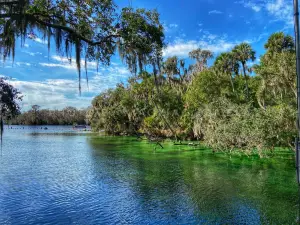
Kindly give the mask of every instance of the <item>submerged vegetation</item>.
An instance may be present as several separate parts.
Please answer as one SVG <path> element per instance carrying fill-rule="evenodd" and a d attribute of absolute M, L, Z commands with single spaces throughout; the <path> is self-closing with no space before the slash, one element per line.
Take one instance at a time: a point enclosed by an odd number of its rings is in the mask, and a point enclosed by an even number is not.
<path fill-rule="evenodd" d="M 194 63 L 187 68 L 184 60 L 175 56 L 167 59 L 161 64 L 160 73 L 142 71 L 129 79 L 127 85 L 119 84 L 115 89 L 111 89 L 94 98 L 92 106 L 88 112 L 88 117 L 94 131 L 105 130 L 108 134 L 121 135 L 130 135 L 143 134 L 155 137 L 166 137 L 181 140 L 186 139 L 203 141 L 206 145 L 220 151 L 230 151 L 238 148 L 248 154 L 253 150 L 260 152 L 264 150 L 274 150 L 274 147 L 291 147 L 296 133 L 296 89 L 295 48 L 293 38 L 281 32 L 271 35 L 265 45 L 266 53 L 256 60 L 255 52 L 247 42 L 236 46 L 229 52 L 219 54 L 211 65 L 207 62 L 213 57 L 213 53 L 208 50 L 197 49 L 188 54 Z"/>

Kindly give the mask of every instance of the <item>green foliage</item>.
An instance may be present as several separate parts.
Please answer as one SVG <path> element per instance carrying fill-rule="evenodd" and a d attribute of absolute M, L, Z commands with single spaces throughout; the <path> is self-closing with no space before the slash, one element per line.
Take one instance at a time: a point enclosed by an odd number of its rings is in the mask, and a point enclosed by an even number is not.
<path fill-rule="evenodd" d="M 0 129 L 1 147 L 2 149 L 2 142 L 3 130 L 4 120 L 9 120 L 11 119 L 20 113 L 20 107 L 18 103 L 22 100 L 22 97 L 20 92 L 15 88 L 11 85 L 7 83 L 3 77 L 0 77 Z"/>
<path fill-rule="evenodd" d="M 21 37 L 23 45 L 26 38 L 35 39 L 37 33 L 41 33 L 48 43 L 48 50 L 50 49 L 50 45 L 54 40 L 57 52 L 64 55 L 72 61 L 72 48 L 75 48 L 75 58 L 79 75 L 79 89 L 80 91 L 81 62 L 81 58 L 84 57 L 84 66 L 87 74 L 87 61 L 95 61 L 109 66 L 111 56 L 118 50 L 120 56 L 128 66 L 131 71 L 137 73 L 137 65 L 142 72 L 144 66 L 148 64 L 153 64 L 158 65 L 161 60 L 164 38 L 163 27 L 160 22 L 158 12 L 141 9 L 124 8 L 120 11 L 112 0 L 95 0 L 91 1 L 79 0 L 58 0 L 54 1 L 44 0 L 19 0 L 15 1 L 0 1 L 0 53 L 6 58 L 10 56 L 14 59 L 16 38 Z"/>
<path fill-rule="evenodd" d="M 262 151 L 268 149 L 274 149 L 274 147 L 284 147 L 291 146 L 293 139 L 296 134 L 296 129 L 295 125 L 296 117 L 295 110 L 289 106 L 283 105 L 268 107 L 265 111 L 258 108 L 253 108 L 251 104 L 236 104 L 224 98 L 220 98 L 204 106 L 204 109 L 198 111 L 195 117 L 194 130 L 195 135 L 200 138 L 204 137 L 204 140 L 207 145 L 217 150 L 232 150 L 236 149 L 243 150 L 246 154 L 250 154 L 252 150 L 257 149 L 261 155 Z"/>
<path fill-rule="evenodd" d="M 127 88 L 121 85 L 100 95 L 94 99 L 92 108 L 89 113 L 92 127 L 98 131 L 102 129 L 109 133 L 118 134 L 131 134 L 142 133 L 152 136 L 172 137 L 178 139 L 197 139 L 217 151 L 232 151 L 238 149 L 246 154 L 250 154 L 254 151 L 263 156 L 264 150 L 272 150 L 276 147 L 291 147 L 296 133 L 295 74 L 295 53 L 291 37 L 278 33 L 271 36 L 266 45 L 266 52 L 261 58 L 260 63 L 251 68 L 247 62 L 255 60 L 255 53 L 250 45 L 245 43 L 235 46 L 231 52 L 220 53 L 211 67 L 207 67 L 207 61 L 213 54 L 209 51 L 198 49 L 191 52 L 190 57 L 196 61 L 194 65 L 190 65 L 191 70 L 186 69 L 184 61 L 175 56 L 166 59 L 161 68 L 159 74 L 151 74 L 143 72 L 129 79 Z"/>
<path fill-rule="evenodd" d="M 12 118 L 20 113 L 20 108 L 19 103 L 22 99 L 21 93 L 15 88 L 11 85 L 6 82 L 4 78 L 0 78 L 0 110 L 1 120 L 3 119 L 8 120 Z"/>

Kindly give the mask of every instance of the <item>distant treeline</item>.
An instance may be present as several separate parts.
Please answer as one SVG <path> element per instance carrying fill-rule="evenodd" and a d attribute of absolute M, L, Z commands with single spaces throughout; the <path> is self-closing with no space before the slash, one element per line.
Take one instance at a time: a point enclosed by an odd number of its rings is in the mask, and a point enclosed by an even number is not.
<path fill-rule="evenodd" d="M 82 124 L 86 124 L 86 109 L 77 109 L 73 107 L 67 107 L 61 110 L 40 109 L 39 105 L 34 105 L 29 111 L 21 113 L 21 114 L 16 117 L 12 120 L 7 122 L 13 125 L 67 125 Z"/>

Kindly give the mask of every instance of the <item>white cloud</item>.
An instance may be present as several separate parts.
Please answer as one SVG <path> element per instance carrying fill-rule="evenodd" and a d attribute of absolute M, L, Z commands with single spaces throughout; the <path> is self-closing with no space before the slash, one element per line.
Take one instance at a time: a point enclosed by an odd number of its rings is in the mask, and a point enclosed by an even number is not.
<path fill-rule="evenodd" d="M 75 70 L 76 68 L 77 67 L 70 64 L 66 64 L 52 63 L 40 63 L 38 64 L 44 67 L 58 67 L 68 69 L 73 69 Z"/>
<path fill-rule="evenodd" d="M 193 50 L 198 48 L 199 47 L 199 43 L 196 41 L 192 40 L 190 41 L 186 41 L 188 42 L 182 41 L 178 41 L 173 44 L 168 45 L 163 51 L 163 56 L 167 57 L 176 55 L 180 57 L 187 56 L 189 52 Z"/>
<path fill-rule="evenodd" d="M 48 41 L 44 40 L 41 39 L 37 37 L 38 38 L 33 38 L 32 40 L 39 43 L 44 44 L 48 44 Z"/>
<path fill-rule="evenodd" d="M 169 27 L 172 28 L 177 28 L 178 26 L 178 24 L 172 23 L 174 24 L 170 24 Z"/>
<path fill-rule="evenodd" d="M 51 56 L 52 59 L 56 61 L 61 61 L 59 62 L 67 64 L 72 65 L 73 68 L 76 69 L 76 59 L 74 58 L 68 59 L 70 58 L 65 57 L 57 56 L 59 55 L 57 55 Z M 97 66 L 97 62 L 93 61 L 87 61 L 87 66 L 89 67 L 93 67 L 95 70 Z M 81 60 L 81 65 L 84 66 L 85 62 L 84 60 Z"/>
<path fill-rule="evenodd" d="M 71 60 L 66 57 L 62 57 L 55 55 L 50 58 L 55 62 L 40 63 L 38 64 L 44 67 L 61 68 L 72 70 L 77 70 L 77 66 L 75 62 L 75 60 L 73 57 Z M 117 63 L 111 63 L 111 66 L 105 67 L 98 67 L 98 71 L 113 73 L 117 75 L 129 75 L 130 73 L 128 69 L 124 66 Z M 87 62 L 87 67 L 89 74 L 90 72 L 95 73 L 97 70 L 97 63 L 93 61 L 94 62 Z M 84 67 L 84 60 L 81 60 L 81 65 L 83 69 Z"/>
<path fill-rule="evenodd" d="M 213 10 L 208 12 L 209 15 L 214 14 L 223 14 L 223 12 L 217 10 Z"/>
<path fill-rule="evenodd" d="M 265 6 L 265 7 L 269 14 L 275 17 L 275 20 L 281 21 L 285 22 L 286 25 L 290 27 L 293 27 L 293 9 L 292 2 L 291 2 L 284 0 L 278 0 L 274 1 L 268 1 Z"/>
<path fill-rule="evenodd" d="M 16 62 L 15 64 L 18 66 L 26 65 L 27 66 L 31 66 L 31 64 L 26 62 Z"/>
<path fill-rule="evenodd" d="M 281 9 L 283 6 L 284 1 L 282 0 L 277 0 L 275 1 L 267 2 L 266 5 L 266 9 L 271 13 L 277 13 L 277 11 Z"/>
<path fill-rule="evenodd" d="M 125 82 L 131 74 L 126 67 L 121 64 L 115 63 L 109 67 L 100 66 L 98 74 L 96 71 L 96 67 L 88 71 L 89 82 L 86 85 L 86 80 L 84 74 L 81 83 L 81 90 L 82 96 L 79 96 L 79 90 L 78 88 L 79 84 L 78 79 L 51 79 L 31 81 L 12 79 L 9 82 L 20 90 L 24 96 L 22 104 L 23 111 L 29 109 L 31 105 L 38 104 L 44 108 L 59 109 L 67 106 L 88 107 L 91 103 L 92 98 L 105 90 L 109 88 L 114 88 L 119 82 Z M 57 72 L 66 70 L 74 70 L 74 76 L 76 73 L 75 59 L 71 65 L 66 57 L 55 56 L 50 57 L 50 62 L 42 62 L 38 64 L 44 67 L 48 67 L 51 72 L 52 68 L 57 68 Z M 16 66 L 32 66 L 32 64 L 24 62 L 16 62 Z M 95 62 L 90 62 L 89 66 L 95 66 Z"/>
<path fill-rule="evenodd" d="M 175 23 L 173 23 L 169 24 L 165 22 L 163 24 L 164 30 L 166 33 L 176 31 L 177 29 L 178 27 L 179 29 L 179 25 Z"/>
<path fill-rule="evenodd" d="M 262 9 L 258 6 L 254 6 L 256 5 L 252 6 L 252 8 L 254 11 L 258 12 Z"/>
<path fill-rule="evenodd" d="M 28 81 L 14 80 L 12 79 L 8 82 L 20 90 L 24 96 L 21 104 L 23 112 L 30 109 L 31 105 L 37 104 L 41 106 L 42 108 L 59 109 L 63 108 L 67 106 L 73 106 L 78 108 L 87 107 L 91 104 L 91 101 L 95 96 L 109 88 L 113 88 L 124 79 L 126 79 L 130 76 L 127 74 L 113 74 L 119 70 L 112 70 L 106 73 L 96 74 L 90 77 L 88 84 L 89 88 L 87 88 L 86 82 L 85 78 L 81 80 L 82 91 L 82 95 L 80 97 L 78 86 L 79 84 L 77 79 L 47 79 L 43 81 Z"/>
<path fill-rule="evenodd" d="M 206 41 L 197 41 L 193 40 L 187 41 L 180 40 L 182 41 L 178 41 L 164 49 L 163 53 L 164 57 L 174 56 L 175 55 L 181 57 L 186 57 L 190 51 L 194 50 L 198 48 L 205 49 L 209 50 L 215 53 L 217 53 L 230 50 L 236 43 L 232 42 L 226 42 L 225 40 L 221 40 L 215 41 L 212 43 L 210 43 Z"/>
<path fill-rule="evenodd" d="M 31 56 L 42 55 L 42 53 L 40 52 L 32 52 L 26 51 L 22 51 L 22 52 L 30 55 Z"/>
<path fill-rule="evenodd" d="M 274 17 L 275 21 L 280 21 L 284 22 L 287 26 L 291 28 L 293 24 L 293 6 L 292 1 L 288 0 L 263 0 L 255 2 L 247 0 L 241 0 L 243 1 L 238 1 L 234 3 L 242 4 L 244 7 L 249 8 L 256 12 L 259 12 L 263 10 L 269 14 L 270 16 Z"/>
<path fill-rule="evenodd" d="M 172 43 L 167 46 L 163 51 L 163 56 L 166 57 L 174 56 L 175 55 L 181 57 L 187 57 L 189 52 L 193 50 L 198 48 L 205 49 L 209 50 L 215 53 L 219 53 L 221 52 L 230 50 L 233 46 L 237 44 L 239 42 L 231 41 L 226 40 L 228 39 L 226 35 L 219 36 L 211 33 L 207 31 L 205 31 L 201 32 L 202 36 L 200 38 L 200 40 L 189 40 L 177 39 Z"/>
<path fill-rule="evenodd" d="M 247 8 L 251 8 L 253 11 L 258 12 L 261 10 L 261 6 L 256 4 L 252 2 L 248 2 L 243 5 Z"/>

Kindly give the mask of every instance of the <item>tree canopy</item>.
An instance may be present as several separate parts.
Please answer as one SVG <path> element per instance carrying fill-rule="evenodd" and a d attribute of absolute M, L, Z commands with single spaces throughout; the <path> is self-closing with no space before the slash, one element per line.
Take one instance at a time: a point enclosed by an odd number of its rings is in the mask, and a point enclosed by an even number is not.
<path fill-rule="evenodd" d="M 140 9 L 124 8 L 119 10 L 112 0 L 94 0 L 92 1 L 80 0 L 5 0 L 0 2 L 0 52 L 3 56 L 4 60 L 11 55 L 14 59 L 16 40 L 19 36 L 22 40 L 23 45 L 28 38 L 35 39 L 38 35 L 42 35 L 44 39 L 48 44 L 48 49 L 50 49 L 50 43 L 55 42 L 56 49 L 60 54 L 64 54 L 71 62 L 73 53 L 75 54 L 76 63 L 79 76 L 79 91 L 81 88 L 80 82 L 81 78 L 81 58 L 84 57 L 84 66 L 86 71 L 87 61 L 95 61 L 109 66 L 111 56 L 118 52 L 120 56 L 128 66 L 131 72 L 135 73 L 143 68 L 146 64 L 159 65 L 161 61 L 164 38 L 163 27 L 160 22 L 158 12 L 144 9 Z"/>

